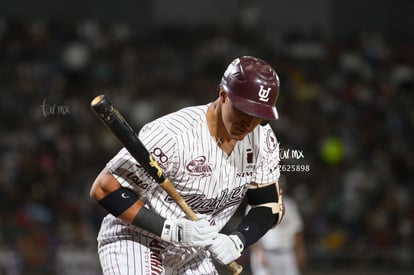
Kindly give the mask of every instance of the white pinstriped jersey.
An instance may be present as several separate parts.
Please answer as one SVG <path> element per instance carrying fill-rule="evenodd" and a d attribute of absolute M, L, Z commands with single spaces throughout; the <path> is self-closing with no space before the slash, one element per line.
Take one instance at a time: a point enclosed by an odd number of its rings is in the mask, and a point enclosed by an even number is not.
<path fill-rule="evenodd" d="M 210 134 L 206 121 L 207 105 L 188 107 L 162 117 L 149 123 L 142 128 L 139 134 L 140 139 L 181 195 L 197 215 L 204 214 L 209 221 L 221 230 L 233 215 L 244 198 L 248 183 L 266 184 L 276 181 L 279 176 L 279 146 L 273 131 L 269 125 L 257 127 L 241 141 L 236 142 L 234 149 L 229 155 L 220 149 Z M 124 148 L 106 165 L 122 186 L 131 188 L 140 195 L 146 206 L 166 218 L 177 218 L 185 215 L 164 190 L 158 186 Z M 111 220 L 103 223 L 98 239 L 102 243 L 111 242 L 119 239 L 121 234 L 130 234 L 132 230 L 136 235 L 154 237 L 153 235 L 131 225 L 127 225 L 120 220 L 108 215 L 107 219 Z M 166 248 L 162 250 L 163 266 L 167 265 L 175 269 L 188 261 L 190 255 L 196 255 L 194 248 L 181 248 L 165 243 Z M 118 225 L 118 229 L 114 229 L 114 225 Z"/>

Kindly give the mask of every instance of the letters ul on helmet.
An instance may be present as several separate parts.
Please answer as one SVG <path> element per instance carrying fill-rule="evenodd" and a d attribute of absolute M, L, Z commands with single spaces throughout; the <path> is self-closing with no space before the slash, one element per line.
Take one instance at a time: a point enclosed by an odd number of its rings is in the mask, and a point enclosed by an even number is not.
<path fill-rule="evenodd" d="M 235 107 L 244 113 L 267 120 L 273 120 L 278 119 L 278 113 L 275 106 L 279 93 L 279 87 L 280 85 L 278 76 L 274 69 L 266 62 L 261 59 L 249 56 L 243 56 L 232 61 L 230 65 L 227 68 L 222 78 L 220 85 L 225 90 Z"/>

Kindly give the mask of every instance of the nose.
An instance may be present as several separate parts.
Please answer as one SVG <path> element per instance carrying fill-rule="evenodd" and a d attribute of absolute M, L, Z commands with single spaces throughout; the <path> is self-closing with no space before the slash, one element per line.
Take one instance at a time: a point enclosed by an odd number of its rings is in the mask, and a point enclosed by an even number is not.
<path fill-rule="evenodd" d="M 255 126 L 260 123 L 261 119 L 248 115 L 246 115 L 245 117 L 244 115 L 242 122 L 243 126 L 247 129 L 253 128 Z"/>

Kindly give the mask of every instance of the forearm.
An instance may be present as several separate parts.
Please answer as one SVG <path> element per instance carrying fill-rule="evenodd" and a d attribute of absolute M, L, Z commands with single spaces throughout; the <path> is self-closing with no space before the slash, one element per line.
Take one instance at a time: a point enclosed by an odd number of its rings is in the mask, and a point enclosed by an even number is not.
<path fill-rule="evenodd" d="M 258 240 L 274 225 L 277 218 L 274 214 L 273 216 L 271 209 L 267 207 L 258 207 L 250 210 L 248 214 L 244 217 L 240 223 L 237 228 L 233 233 L 234 234 L 238 235 L 244 244 L 245 249 L 246 248 Z"/>
<path fill-rule="evenodd" d="M 257 241 L 271 228 L 280 222 L 284 212 L 283 207 L 281 193 L 277 183 L 260 188 L 250 189 L 247 192 L 248 203 L 253 207 L 242 220 L 235 231 L 228 235 L 223 234 L 219 234 L 219 238 L 215 239 L 209 250 L 212 254 L 214 258 L 223 264 L 227 264 L 233 260 L 237 259 L 241 255 L 242 251 Z"/>
<path fill-rule="evenodd" d="M 144 229 L 160 236 L 165 219 L 157 214 L 145 209 L 143 203 L 135 193 L 130 189 L 122 187 L 113 175 L 109 172 L 107 168 L 104 168 L 93 183 L 90 193 L 90 196 L 100 204 L 103 208 L 116 217 L 126 222 Z"/>
<path fill-rule="evenodd" d="M 123 187 L 119 183 L 113 175 L 105 168 L 96 179 L 90 191 L 91 197 L 97 201 L 101 206 L 114 216 L 142 229 L 159 236 L 162 240 L 181 245 L 205 246 L 211 244 L 212 240 L 218 235 L 217 227 L 212 225 L 206 220 L 191 221 L 185 218 L 171 219 L 167 219 L 156 213 L 144 207 L 143 203 L 132 189 Z"/>
<path fill-rule="evenodd" d="M 247 196 L 248 202 L 251 208 L 247 214 L 242 220 L 234 233 L 239 236 L 244 243 L 246 248 L 258 240 L 270 229 L 279 223 L 282 219 L 284 212 L 282 193 L 276 181 L 274 184 L 268 185 L 260 188 L 250 189 L 247 192 Z"/>

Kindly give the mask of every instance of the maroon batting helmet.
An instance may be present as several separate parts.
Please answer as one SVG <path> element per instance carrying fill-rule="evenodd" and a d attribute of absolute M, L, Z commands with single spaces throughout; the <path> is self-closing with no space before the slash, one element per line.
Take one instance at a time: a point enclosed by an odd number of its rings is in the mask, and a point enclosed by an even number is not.
<path fill-rule="evenodd" d="M 224 89 L 235 107 L 241 111 L 253 116 L 268 120 L 273 120 L 278 119 L 278 113 L 275 106 L 279 93 L 279 79 L 277 74 L 273 68 L 268 63 L 261 59 L 249 56 L 243 56 L 232 61 L 230 65 L 227 68 L 221 80 L 220 86 Z"/>

